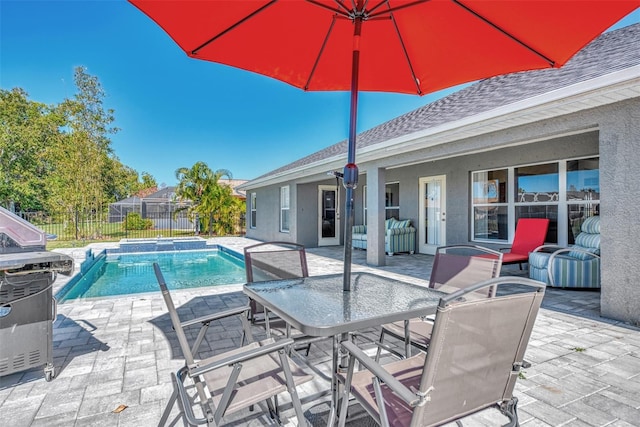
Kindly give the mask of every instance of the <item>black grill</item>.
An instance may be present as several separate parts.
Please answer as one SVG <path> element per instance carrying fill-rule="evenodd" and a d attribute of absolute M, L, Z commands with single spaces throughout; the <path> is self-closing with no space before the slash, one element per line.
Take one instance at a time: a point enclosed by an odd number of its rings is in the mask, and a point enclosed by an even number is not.
<path fill-rule="evenodd" d="M 65 255 L 46 251 L 46 236 L 44 232 L 5 209 L 0 207 L 0 377 L 44 365 L 44 374 L 47 381 L 52 380 L 55 374 L 53 363 L 53 325 L 56 315 L 56 302 L 52 294 L 52 286 L 58 273 L 69 275 L 73 272 L 73 259 Z"/>

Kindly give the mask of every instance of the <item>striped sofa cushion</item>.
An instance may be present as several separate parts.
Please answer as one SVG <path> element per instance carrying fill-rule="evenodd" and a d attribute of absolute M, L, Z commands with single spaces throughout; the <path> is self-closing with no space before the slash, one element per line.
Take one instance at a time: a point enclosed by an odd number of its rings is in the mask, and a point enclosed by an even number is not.
<path fill-rule="evenodd" d="M 565 287 L 600 288 L 600 261 L 597 257 L 590 260 L 578 260 L 569 256 L 558 255 L 554 261 L 552 268 L 552 272 L 554 279 L 555 285 Z"/>

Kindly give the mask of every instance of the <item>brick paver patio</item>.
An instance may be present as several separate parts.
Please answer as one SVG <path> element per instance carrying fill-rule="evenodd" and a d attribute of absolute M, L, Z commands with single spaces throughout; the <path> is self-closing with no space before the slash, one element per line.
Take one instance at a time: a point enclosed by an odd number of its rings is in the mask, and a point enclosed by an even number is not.
<path fill-rule="evenodd" d="M 58 308 L 58 317 L 54 327 L 54 359 L 57 377 L 51 382 L 44 381 L 42 369 L 35 369 L 0 378 L 0 425 L 10 427 L 35 426 L 156 426 L 172 389 L 169 374 L 182 365 L 160 292 L 124 297 L 62 303 Z M 525 371 L 516 388 L 521 426 L 640 426 L 640 328 L 599 317 L 599 292 L 548 289 L 525 358 L 533 364 Z M 324 425 L 328 408 L 326 395 L 330 358 L 330 343 L 325 342 L 312 346 L 310 369 L 317 378 L 299 389 L 307 419 L 312 426 Z M 182 314 L 194 316 L 247 303 L 239 284 L 222 287 L 173 292 L 174 299 Z M 354 271 L 370 270 L 426 284 L 433 258 L 425 255 L 398 255 L 387 258 L 387 266 L 380 268 L 367 267 L 365 251 L 354 251 Z M 236 346 L 240 339 L 239 321 L 213 325 L 204 345 L 204 356 Z M 308 249 L 310 275 L 342 271 L 342 247 Z M 488 410 L 465 421 L 466 426 L 493 426 L 506 421 L 497 411 Z M 232 425 L 269 425 L 269 419 L 257 410 L 240 414 L 231 420 Z M 239 238 L 223 238 L 212 241 L 237 250 L 253 241 Z M 349 425 L 358 427 L 373 424 L 355 407 Z M 517 267 L 503 267 L 503 274 L 521 274 Z M 286 408 L 282 416 L 293 425 L 292 411 Z M 69 250 L 77 258 L 83 258 L 84 250 Z M 127 408 L 118 413 L 113 411 L 121 404 Z M 365 331 L 375 337 L 378 331 Z"/>

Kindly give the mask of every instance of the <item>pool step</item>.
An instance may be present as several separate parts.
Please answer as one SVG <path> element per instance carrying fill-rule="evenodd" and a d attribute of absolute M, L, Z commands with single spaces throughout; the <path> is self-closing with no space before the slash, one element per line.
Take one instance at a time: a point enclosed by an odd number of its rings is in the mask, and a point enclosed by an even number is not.
<path fill-rule="evenodd" d="M 190 250 L 207 249 L 207 244 L 206 240 L 199 237 L 186 237 L 182 238 L 179 237 L 175 238 L 162 238 L 140 239 L 121 239 L 118 249 L 109 250 L 109 253 L 124 253 L 147 252 L 163 251 L 186 250 Z"/>
<path fill-rule="evenodd" d="M 159 240 L 156 244 L 156 250 L 159 251 L 172 251 L 176 250 L 175 245 L 173 241 L 161 241 Z"/>

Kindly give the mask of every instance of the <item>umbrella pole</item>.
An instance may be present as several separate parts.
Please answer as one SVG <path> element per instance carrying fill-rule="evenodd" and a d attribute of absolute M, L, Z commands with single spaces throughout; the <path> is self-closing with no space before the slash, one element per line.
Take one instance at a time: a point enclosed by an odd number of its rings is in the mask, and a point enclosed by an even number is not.
<path fill-rule="evenodd" d="M 358 169 L 355 163 L 357 110 L 358 94 L 359 58 L 360 53 L 359 46 L 362 23 L 362 17 L 356 16 L 354 20 L 354 32 L 352 62 L 352 72 L 351 91 L 350 114 L 347 163 L 344 168 L 343 177 L 343 184 L 346 190 L 345 214 L 347 219 L 344 231 L 344 261 L 343 284 L 343 291 L 350 291 L 350 287 L 352 256 L 352 228 L 354 224 L 354 215 L 353 190 L 357 187 L 358 177 Z"/>

